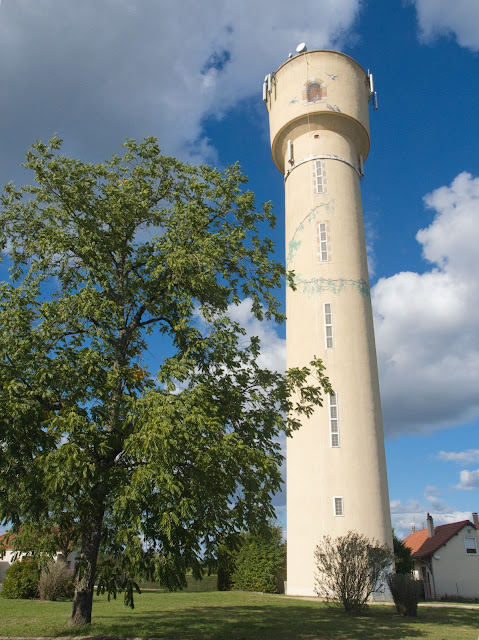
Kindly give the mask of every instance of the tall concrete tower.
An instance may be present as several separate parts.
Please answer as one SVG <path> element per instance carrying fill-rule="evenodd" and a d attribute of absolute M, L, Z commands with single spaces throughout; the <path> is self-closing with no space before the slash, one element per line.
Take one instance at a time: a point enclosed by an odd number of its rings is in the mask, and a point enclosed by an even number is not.
<path fill-rule="evenodd" d="M 263 95 L 269 115 L 273 160 L 285 179 L 286 268 L 295 271 L 296 291 L 288 290 L 286 296 L 287 367 L 304 366 L 316 355 L 323 358 L 334 392 L 287 442 L 287 593 L 294 595 L 314 595 L 314 549 L 324 535 L 336 537 L 353 530 L 392 546 L 392 537 L 377 366 L 360 190 L 363 165 L 370 147 L 368 104 L 372 94 L 372 80 L 354 60 L 342 53 L 324 50 L 302 51 L 265 78 Z"/>

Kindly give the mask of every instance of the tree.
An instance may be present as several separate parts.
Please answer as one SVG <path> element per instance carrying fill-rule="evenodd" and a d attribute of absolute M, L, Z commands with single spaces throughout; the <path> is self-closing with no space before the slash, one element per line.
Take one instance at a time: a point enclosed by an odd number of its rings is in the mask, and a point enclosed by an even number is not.
<path fill-rule="evenodd" d="M 381 589 L 386 577 L 386 573 L 392 564 L 393 554 L 387 546 L 382 546 L 376 541 L 371 541 L 366 537 L 354 531 L 350 531 L 346 535 L 334 539 L 328 536 L 324 537 L 322 541 L 316 548 L 315 553 L 317 571 L 316 580 L 317 584 L 316 592 L 331 602 L 343 606 L 346 612 L 352 614 L 358 614 L 367 606 L 367 602 L 370 596 Z"/>
<path fill-rule="evenodd" d="M 404 544 L 404 542 L 399 540 L 393 531 L 394 558 L 395 564 L 395 573 L 398 574 L 411 575 L 414 567 L 414 565 L 411 554 L 411 549 Z"/>
<path fill-rule="evenodd" d="M 272 593 L 277 593 L 281 583 L 285 578 L 286 547 L 282 539 L 282 529 L 278 526 L 269 525 L 260 532 L 247 534 L 235 558 L 235 567 L 231 577 L 232 584 L 234 589 Z"/>
<path fill-rule="evenodd" d="M 411 549 L 406 546 L 403 541 L 399 540 L 393 530 L 394 560 L 394 572 L 387 575 L 387 583 L 395 603 L 396 609 L 399 614 L 405 616 L 416 616 L 418 603 L 421 593 L 421 583 L 412 576 L 414 565 L 411 553 Z"/>
<path fill-rule="evenodd" d="M 285 375 L 259 367 L 260 340 L 246 338 L 245 331 L 230 317 L 229 308 L 250 297 L 254 318 L 283 320 L 274 292 L 287 274 L 271 257 L 273 244 L 263 231 L 275 221 L 269 204 L 256 211 L 253 193 L 241 190 L 246 181 L 236 164 L 221 172 L 206 166 L 190 166 L 160 154 L 155 138 L 125 142 L 125 155 L 95 166 L 60 155 L 61 141 L 55 137 L 47 144 L 36 142 L 28 152 L 24 166 L 34 172 L 35 185 L 20 188 L 8 183 L 1 196 L 0 245 L 7 254 L 8 277 L 0 286 L 0 519 L 12 522 L 14 532 L 27 523 L 68 523 L 79 538 L 80 561 L 71 624 L 90 623 L 95 580 L 112 591 L 120 574 L 127 604 L 133 605 L 134 578 L 141 573 L 171 589 L 183 587 L 188 568 L 197 578 L 213 559 L 217 543 L 272 517 L 271 495 L 280 487 L 278 432 L 290 434 L 331 389 L 320 361 L 314 360 L 311 368 L 293 369 Z M 96 574 L 99 550 L 114 569 L 114 575 Z M 147 370 L 151 350 L 160 358 L 154 376 Z"/>
<path fill-rule="evenodd" d="M 230 541 L 228 545 L 227 541 L 221 540 L 218 545 L 216 554 L 217 562 L 216 570 L 217 572 L 217 591 L 227 591 L 231 590 L 232 586 L 231 578 L 235 568 L 236 557 L 238 550 L 238 542 L 234 542 Z"/>

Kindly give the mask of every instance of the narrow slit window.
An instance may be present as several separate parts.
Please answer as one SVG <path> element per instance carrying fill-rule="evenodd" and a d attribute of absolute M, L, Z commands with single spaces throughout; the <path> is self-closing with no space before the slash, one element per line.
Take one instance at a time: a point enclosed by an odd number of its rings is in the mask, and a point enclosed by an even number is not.
<path fill-rule="evenodd" d="M 326 349 L 330 349 L 334 348 L 333 330 L 332 311 L 332 303 L 324 303 L 324 313 L 325 335 L 325 341 Z"/>
<path fill-rule="evenodd" d="M 327 222 L 320 222 L 318 226 L 318 232 L 319 254 L 319 262 L 328 262 L 330 258 L 330 254 L 328 236 L 328 226 Z"/>
<path fill-rule="evenodd" d="M 326 193 L 326 175 L 324 163 L 322 160 L 315 160 L 314 165 L 313 174 L 313 178 L 314 192 L 317 194 L 321 194 Z"/>
<path fill-rule="evenodd" d="M 333 499 L 334 503 L 334 514 L 337 518 L 338 517 L 344 516 L 344 501 L 343 497 L 339 497 L 335 496 Z"/>
<path fill-rule="evenodd" d="M 329 404 L 330 426 L 330 446 L 333 448 L 339 448 L 340 446 L 339 416 L 338 411 L 338 401 L 337 394 L 333 392 L 329 397 Z"/>

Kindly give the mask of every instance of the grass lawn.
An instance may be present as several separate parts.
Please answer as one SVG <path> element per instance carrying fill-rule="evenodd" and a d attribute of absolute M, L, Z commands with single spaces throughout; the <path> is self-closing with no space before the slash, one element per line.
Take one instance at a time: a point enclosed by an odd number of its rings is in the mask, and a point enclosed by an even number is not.
<path fill-rule="evenodd" d="M 393 606 L 375 605 L 370 607 L 367 614 L 357 618 L 347 616 L 338 609 L 331 609 L 322 603 L 281 598 L 276 596 L 234 592 L 209 592 L 205 593 L 145 593 L 135 597 L 134 611 L 124 607 L 122 599 L 108 602 L 106 597 L 94 597 L 93 624 L 81 632 L 67 626 L 72 603 L 11 600 L 0 598 L 0 636 L 48 636 L 89 634 L 119 637 L 149 637 L 179 640 L 310 640 L 334 638 L 340 640 L 424 640 L 477 640 L 479 633 L 479 610 L 466 610 L 450 608 L 420 608 L 417 618 L 410 619 L 398 617 Z"/>

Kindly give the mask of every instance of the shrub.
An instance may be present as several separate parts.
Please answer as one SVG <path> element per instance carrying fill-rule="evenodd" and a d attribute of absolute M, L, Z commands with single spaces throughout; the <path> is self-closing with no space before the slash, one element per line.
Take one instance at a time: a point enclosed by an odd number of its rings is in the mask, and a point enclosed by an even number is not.
<path fill-rule="evenodd" d="M 64 560 L 50 560 L 43 569 L 40 576 L 38 588 L 40 598 L 43 600 L 55 601 L 59 599 L 72 599 L 75 591 L 73 576 Z"/>
<path fill-rule="evenodd" d="M 359 614 L 367 605 L 367 601 L 372 594 L 381 590 L 387 569 L 391 567 L 393 556 L 391 550 L 386 546 L 382 546 L 376 541 L 371 541 L 361 534 L 351 531 L 344 536 L 333 539 L 326 535 L 316 549 L 315 554 L 317 570 L 316 579 L 316 593 L 324 598 L 329 602 L 343 606 L 346 612 L 353 614 Z"/>
<path fill-rule="evenodd" d="M 403 616 L 417 616 L 417 611 L 418 603 L 421 593 L 421 583 L 413 578 L 411 574 L 390 573 L 387 577 L 387 582 L 398 613 Z"/>
<path fill-rule="evenodd" d="M 3 584 L 3 588 L 1 593 L 4 598 L 15 599 L 32 599 L 38 597 L 38 585 L 40 576 L 40 572 L 37 563 L 30 558 L 24 558 L 20 561 L 14 562 L 7 570 Z"/>
<path fill-rule="evenodd" d="M 281 589 L 284 580 L 286 551 L 282 538 L 282 532 L 281 527 L 269 526 L 266 532 L 259 534 L 248 534 L 245 539 L 236 557 L 235 568 L 231 578 L 233 589 L 249 591 L 258 591 L 268 593 L 278 593 Z"/>

